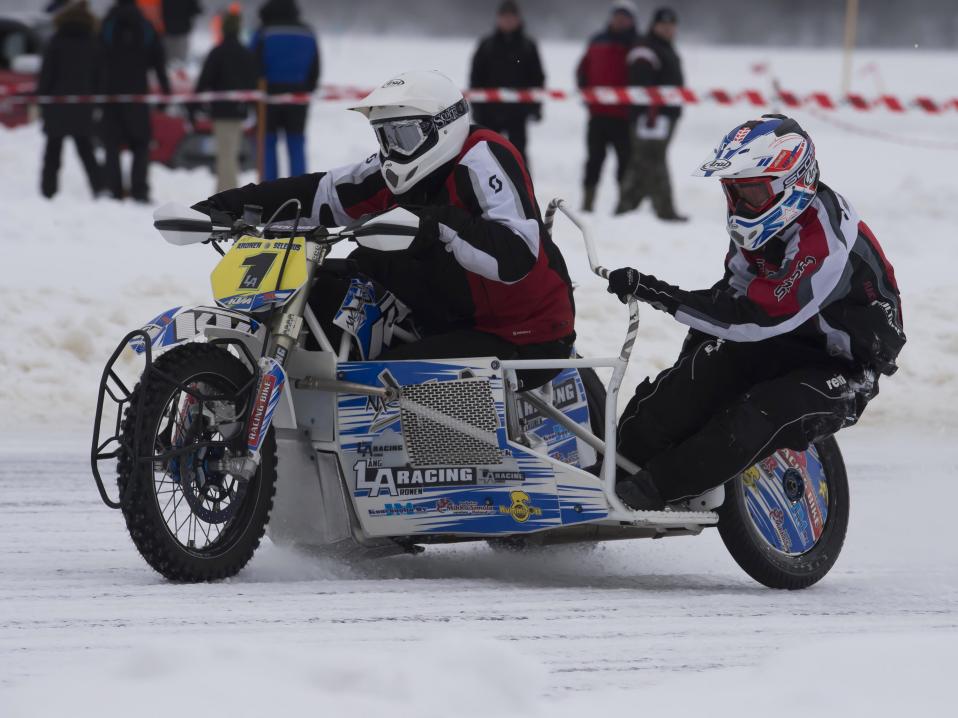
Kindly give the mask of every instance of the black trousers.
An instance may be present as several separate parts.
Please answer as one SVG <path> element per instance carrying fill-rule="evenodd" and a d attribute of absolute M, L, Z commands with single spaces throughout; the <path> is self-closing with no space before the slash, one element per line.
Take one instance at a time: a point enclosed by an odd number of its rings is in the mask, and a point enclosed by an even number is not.
<path fill-rule="evenodd" d="M 495 335 L 469 328 L 451 329 L 434 324 L 426 329 L 428 333 L 418 341 L 393 347 L 379 356 L 381 360 L 443 359 L 493 356 L 502 359 L 566 359 L 571 356 L 575 335 L 552 342 L 524 345 L 513 344 Z M 355 260 L 328 260 L 307 300 L 334 347 L 338 345 L 343 331 L 332 323 L 356 271 Z M 556 376 L 560 370 L 518 370 L 517 379 L 522 390 L 532 389 L 543 385 Z M 318 344 L 311 342 L 306 345 L 309 350 L 318 350 Z M 417 306 L 407 302 L 418 318 Z M 379 291 L 384 291 L 386 286 L 376 281 Z M 402 295 L 392 289 L 402 299 Z"/>
<path fill-rule="evenodd" d="M 48 198 L 54 197 L 58 189 L 58 179 L 61 162 L 63 144 L 66 136 L 62 135 L 48 135 L 44 152 L 41 176 L 41 190 L 43 195 Z M 87 176 L 93 195 L 97 194 L 102 189 L 101 172 L 95 157 L 91 138 L 87 136 L 70 135 L 73 141 Z"/>
<path fill-rule="evenodd" d="M 585 169 L 584 185 L 588 188 L 597 186 L 605 159 L 608 146 L 612 145 L 617 159 L 617 167 L 616 174 L 617 180 L 621 183 L 628 168 L 631 152 L 630 121 L 626 118 L 595 115 L 589 117 L 587 131 L 587 148 L 588 154 Z"/>
<path fill-rule="evenodd" d="M 804 450 L 812 442 L 856 422 L 873 392 L 865 394 L 859 387 L 859 372 L 847 365 L 785 338 L 753 343 L 733 343 L 712 339 L 697 343 L 684 352 L 675 365 L 641 384 L 621 417 L 618 429 L 618 451 L 650 472 L 659 491 L 667 501 L 697 495 L 728 480 L 779 449 Z"/>
<path fill-rule="evenodd" d="M 152 134 L 149 115 L 146 106 L 137 106 L 109 105 L 103 108 L 102 125 L 102 136 L 105 152 L 104 177 L 106 187 L 114 198 L 121 199 L 128 194 L 139 201 L 147 201 L 149 197 L 148 173 L 150 145 Z M 132 153 L 132 163 L 130 173 L 129 192 L 125 190 L 121 169 L 120 155 L 124 146 Z"/>

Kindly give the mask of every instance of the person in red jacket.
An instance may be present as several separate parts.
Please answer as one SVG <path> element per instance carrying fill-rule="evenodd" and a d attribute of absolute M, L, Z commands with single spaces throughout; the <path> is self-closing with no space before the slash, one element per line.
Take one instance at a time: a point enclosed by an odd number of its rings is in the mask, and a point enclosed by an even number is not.
<path fill-rule="evenodd" d="M 435 71 L 410 71 L 390 79 L 352 108 L 367 116 L 379 142 L 380 151 L 359 162 L 330 170 L 224 191 L 194 206 L 197 210 L 241 216 L 245 204 L 259 205 L 268 217 L 290 198 L 298 199 L 311 221 L 330 227 L 343 226 L 371 214 L 420 217 L 413 245 L 401 253 L 360 249 L 351 254 L 361 272 L 391 291 L 412 310 L 424 337 L 419 341 L 390 349 L 381 360 L 484 356 L 504 358 L 569 358 L 573 347 L 575 314 L 570 280 L 563 257 L 543 225 L 529 174 L 518 150 L 501 135 L 470 123 L 470 112 L 461 91 L 445 76 Z M 519 372 L 525 388 L 546 382 L 555 372 Z"/>
<path fill-rule="evenodd" d="M 577 68 L 577 84 L 580 89 L 595 87 L 622 87 L 628 84 L 628 54 L 639 38 L 635 25 L 636 9 L 632 2 L 626 0 L 613 3 L 608 26 L 592 38 Z M 596 192 L 608 146 L 612 144 L 617 158 L 616 176 L 620 189 L 629 163 L 631 148 L 629 105 L 589 104 L 589 119 L 587 133 L 587 159 L 585 169 L 583 211 L 593 211 Z"/>

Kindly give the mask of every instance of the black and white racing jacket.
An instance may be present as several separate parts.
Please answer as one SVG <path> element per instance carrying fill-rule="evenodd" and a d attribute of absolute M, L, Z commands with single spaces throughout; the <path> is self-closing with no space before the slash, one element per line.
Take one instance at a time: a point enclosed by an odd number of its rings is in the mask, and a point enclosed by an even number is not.
<path fill-rule="evenodd" d="M 426 209 L 439 223 L 441 240 L 414 257 L 396 256 L 384 261 L 361 263 L 361 268 L 399 296 L 420 319 L 444 315 L 432 322 L 431 333 L 466 327 L 493 334 L 518 345 L 546 343 L 574 336 L 574 308 L 570 279 L 562 256 L 543 225 L 529 174 L 519 153 L 502 135 L 474 125 L 458 157 L 401 196 L 392 195 L 382 175 L 379 155 L 372 155 L 364 161 L 326 171 L 225 191 L 196 206 L 201 210 L 215 208 L 239 216 L 245 204 L 261 205 L 267 217 L 289 199 L 296 198 L 313 221 L 330 227 L 347 225 L 364 215 L 382 212 L 398 205 L 419 213 Z"/>
<path fill-rule="evenodd" d="M 749 252 L 732 243 L 725 261 L 725 277 L 710 290 L 686 291 L 643 273 L 635 296 L 673 314 L 677 320 L 705 334 L 735 342 L 754 342 L 789 334 L 818 346 L 831 357 L 889 374 L 897 370 L 896 358 L 905 342 L 900 295 L 893 268 L 872 232 L 842 196 L 820 183 L 818 194 L 806 210 L 782 234 L 757 251 Z"/>

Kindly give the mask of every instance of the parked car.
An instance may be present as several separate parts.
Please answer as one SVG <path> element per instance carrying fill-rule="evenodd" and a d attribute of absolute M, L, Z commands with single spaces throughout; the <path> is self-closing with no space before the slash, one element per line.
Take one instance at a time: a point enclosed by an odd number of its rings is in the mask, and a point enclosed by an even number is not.
<path fill-rule="evenodd" d="M 4 102 L 4 96 L 32 90 L 39 70 L 43 41 L 43 21 L 36 19 L 31 20 L 30 16 L 0 17 L 0 125 L 11 128 L 26 124 L 34 118 L 27 104 Z"/>

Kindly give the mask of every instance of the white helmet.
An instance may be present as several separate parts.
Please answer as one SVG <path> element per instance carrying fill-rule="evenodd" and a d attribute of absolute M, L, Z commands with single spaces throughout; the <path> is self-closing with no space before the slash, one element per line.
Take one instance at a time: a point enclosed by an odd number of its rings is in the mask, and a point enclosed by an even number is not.
<path fill-rule="evenodd" d="M 470 122 L 469 107 L 462 93 L 450 79 L 438 71 L 407 71 L 389 80 L 366 96 L 358 105 L 348 108 L 362 113 L 369 119 L 379 142 L 383 176 L 393 194 L 403 194 L 435 170 L 458 155 L 468 137 Z"/>
<path fill-rule="evenodd" d="M 746 250 L 756 250 L 797 219 L 816 196 L 819 172 L 813 141 L 795 120 L 782 115 L 766 114 L 759 119 L 750 121 L 733 128 L 722 140 L 711 156 L 694 174 L 707 177 L 714 176 L 721 179 L 728 205 L 728 232 L 732 240 Z"/>

